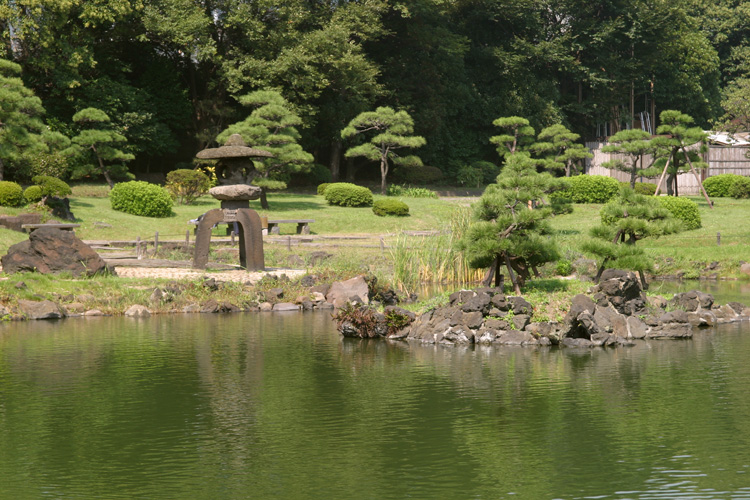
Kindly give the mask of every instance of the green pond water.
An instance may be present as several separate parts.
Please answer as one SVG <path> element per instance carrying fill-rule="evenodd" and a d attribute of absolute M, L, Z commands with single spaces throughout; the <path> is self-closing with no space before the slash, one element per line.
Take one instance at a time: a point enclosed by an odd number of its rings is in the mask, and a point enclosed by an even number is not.
<path fill-rule="evenodd" d="M 688 341 L 654 341 L 627 348 L 587 349 L 428 346 L 342 339 L 325 313 L 179 315 L 144 318 L 94 318 L 0 324 L 0 499 L 582 499 L 750 499 L 750 324 L 736 324 L 703 331 Z"/>

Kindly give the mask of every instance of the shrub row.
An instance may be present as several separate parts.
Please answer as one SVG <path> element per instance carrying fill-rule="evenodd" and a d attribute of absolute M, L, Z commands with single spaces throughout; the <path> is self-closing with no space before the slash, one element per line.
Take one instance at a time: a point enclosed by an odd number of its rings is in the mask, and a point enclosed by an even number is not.
<path fill-rule="evenodd" d="M 121 211 L 133 215 L 153 217 L 166 217 L 171 215 L 172 211 L 173 202 L 171 194 L 164 188 L 155 184 L 151 184 L 143 181 L 132 181 L 116 184 L 109 194 L 111 205 L 113 210 Z"/>
<path fill-rule="evenodd" d="M 582 175 L 561 179 L 564 189 L 554 192 L 550 198 L 567 199 L 575 203 L 606 203 L 616 196 L 619 192 L 620 188 L 620 182 L 613 178 L 604 176 L 590 175 Z"/>

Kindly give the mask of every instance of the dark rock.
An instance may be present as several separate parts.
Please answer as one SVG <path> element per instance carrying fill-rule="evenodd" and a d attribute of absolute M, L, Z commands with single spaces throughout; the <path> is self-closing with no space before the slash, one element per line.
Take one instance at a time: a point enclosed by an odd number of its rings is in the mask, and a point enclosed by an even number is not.
<path fill-rule="evenodd" d="M 64 317 L 64 314 L 61 310 L 58 305 L 53 302 L 48 300 L 40 301 L 18 300 L 18 310 L 30 320 L 51 319 L 59 319 Z"/>
<path fill-rule="evenodd" d="M 483 324 L 484 318 L 481 311 L 473 311 L 475 312 L 462 313 L 461 324 L 465 325 L 468 329 L 477 329 Z"/>
<path fill-rule="evenodd" d="M 315 285 L 318 280 L 318 276 L 308 274 L 300 278 L 299 282 L 301 286 L 306 287 L 311 287 Z"/>
<path fill-rule="evenodd" d="M 505 296 L 501 293 L 496 293 L 498 294 L 493 295 L 491 299 L 491 303 L 493 307 L 501 311 L 509 311 L 509 306 Z"/>
<path fill-rule="evenodd" d="M 284 296 L 284 290 L 281 288 L 276 287 L 268 290 L 265 293 L 266 300 L 271 301 L 282 299 Z"/>
<path fill-rule="evenodd" d="M 688 338 L 692 337 L 692 326 L 688 323 L 668 323 L 651 329 L 646 338 L 656 339 L 673 338 Z"/>
<path fill-rule="evenodd" d="M 506 320 L 501 319 L 497 319 L 491 318 L 493 319 L 486 319 L 484 324 L 485 328 L 495 330 L 506 330 L 510 329 L 510 323 Z"/>
<path fill-rule="evenodd" d="M 742 314 L 742 313 L 746 307 L 745 305 L 739 302 L 730 302 L 726 305 L 730 307 L 730 308 L 734 310 L 734 312 L 738 314 Z"/>
<path fill-rule="evenodd" d="M 531 316 L 527 314 L 515 314 L 510 321 L 515 329 L 520 330 L 524 330 L 530 322 Z"/>
<path fill-rule="evenodd" d="M 627 323 L 628 333 L 627 338 L 642 339 L 646 337 L 647 331 L 647 325 L 643 321 L 636 317 L 627 317 Z"/>
<path fill-rule="evenodd" d="M 583 338 L 575 338 L 567 337 L 560 340 L 560 345 L 567 347 L 591 347 L 596 345 L 595 343 L 587 339 Z"/>
<path fill-rule="evenodd" d="M 526 314 L 531 315 L 533 312 L 533 306 L 527 301 L 523 297 L 519 297 L 513 296 L 506 299 L 510 306 L 510 309 L 516 314 Z"/>
<path fill-rule="evenodd" d="M 27 287 L 26 283 L 22 281 L 19 281 L 14 285 L 16 289 L 23 290 L 21 289 L 26 289 Z"/>
<path fill-rule="evenodd" d="M 536 338 L 531 333 L 517 330 L 510 330 L 498 334 L 493 341 L 493 343 L 505 345 L 532 345 L 538 343 Z"/>
<path fill-rule="evenodd" d="M 5 256 L 1 259 L 4 272 L 8 273 L 25 272 L 39 272 L 45 274 L 54 274 L 67 271 L 77 277 L 82 276 L 91 276 L 108 271 L 107 265 L 97 253 L 75 236 L 74 232 L 48 227 L 43 227 L 31 233 L 28 240 L 12 245 Z"/>
<path fill-rule="evenodd" d="M 653 307 L 664 309 L 668 306 L 668 301 L 664 298 L 660 296 L 651 296 L 653 297 L 648 297 L 648 304 L 652 306 Z"/>
<path fill-rule="evenodd" d="M 55 196 L 51 196 L 46 199 L 46 205 L 50 207 L 52 211 L 52 215 L 57 218 L 69 221 L 75 221 L 75 217 L 70 209 L 70 200 L 66 197 L 61 198 Z"/>
<path fill-rule="evenodd" d="M 300 310 L 300 306 L 296 304 L 284 302 L 274 304 L 273 309 L 274 312 L 279 312 L 298 311 Z"/>
<path fill-rule="evenodd" d="M 301 304 L 303 310 L 308 311 L 310 311 L 314 309 L 315 305 L 312 301 L 308 300 L 304 300 Z"/>
<path fill-rule="evenodd" d="M 309 254 L 310 265 L 315 266 L 321 264 L 332 257 L 334 255 L 323 251 L 317 251 Z"/>
<path fill-rule="evenodd" d="M 237 312 L 241 311 L 239 307 L 228 302 L 222 302 L 220 303 L 214 299 L 210 299 L 201 306 L 200 313 L 216 313 Z"/>
<path fill-rule="evenodd" d="M 465 312 L 474 312 L 478 311 L 486 314 L 489 310 L 491 298 L 487 293 L 481 292 L 483 293 L 479 293 L 467 301 L 462 305 L 461 310 Z"/>
<path fill-rule="evenodd" d="M 684 311 L 678 310 L 665 313 L 658 317 L 658 321 L 661 323 L 689 323 L 689 319 L 688 314 Z"/>
<path fill-rule="evenodd" d="M 474 291 L 470 290 L 461 290 L 458 294 L 458 302 L 463 304 L 467 302 L 473 298 L 476 294 Z"/>

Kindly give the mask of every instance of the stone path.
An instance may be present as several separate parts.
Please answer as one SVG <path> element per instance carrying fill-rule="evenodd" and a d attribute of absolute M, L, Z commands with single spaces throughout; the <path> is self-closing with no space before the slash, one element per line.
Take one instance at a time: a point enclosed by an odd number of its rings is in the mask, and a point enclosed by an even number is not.
<path fill-rule="evenodd" d="M 248 282 L 255 283 L 264 277 L 270 275 L 274 275 L 278 276 L 285 275 L 293 279 L 307 274 L 305 270 L 295 269 L 267 268 L 266 272 L 250 272 L 241 270 L 223 271 L 208 271 L 180 268 L 172 268 L 162 267 L 158 268 L 136 267 L 125 267 L 115 266 L 115 271 L 119 277 L 132 278 L 161 278 L 177 280 L 192 280 L 204 278 L 213 278 L 219 281 L 231 281 L 244 283 Z"/>

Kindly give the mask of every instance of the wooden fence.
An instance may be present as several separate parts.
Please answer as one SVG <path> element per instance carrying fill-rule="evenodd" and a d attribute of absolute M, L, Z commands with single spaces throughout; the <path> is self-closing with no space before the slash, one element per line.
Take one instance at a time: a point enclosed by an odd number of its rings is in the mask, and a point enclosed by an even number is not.
<path fill-rule="evenodd" d="M 746 153 L 750 152 L 750 146 L 741 146 L 729 147 L 712 145 L 704 156 L 704 160 L 708 163 L 709 168 L 698 172 L 701 183 L 708 177 L 724 173 L 731 173 L 750 177 L 750 159 L 746 158 Z M 603 142 L 589 142 L 585 144 L 594 156 L 592 159 L 587 160 L 586 173 L 593 175 L 601 175 L 615 178 L 620 181 L 630 181 L 630 173 L 613 169 L 609 169 L 601 166 L 606 161 L 620 160 L 628 164 L 629 158 L 625 155 L 601 152 L 601 147 L 607 144 Z M 690 172 L 678 174 L 678 193 L 689 195 L 700 194 L 700 186 L 694 175 Z M 659 179 L 638 178 L 639 182 L 657 183 Z M 651 161 L 650 155 L 646 155 L 643 161 L 647 166 Z"/>

